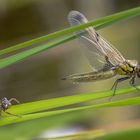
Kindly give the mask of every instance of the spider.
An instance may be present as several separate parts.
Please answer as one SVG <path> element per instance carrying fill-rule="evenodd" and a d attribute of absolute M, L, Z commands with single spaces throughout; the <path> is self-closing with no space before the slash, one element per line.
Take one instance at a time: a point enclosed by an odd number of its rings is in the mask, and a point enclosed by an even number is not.
<path fill-rule="evenodd" d="M 20 103 L 16 98 L 12 98 L 8 100 L 6 97 L 2 98 L 0 101 L 0 117 L 2 113 L 2 111 L 5 112 L 5 113 L 10 115 L 19 117 L 19 115 L 13 114 L 9 112 L 5 111 L 11 106 L 12 106 L 12 103 L 10 102 L 15 101 L 16 103 Z"/>

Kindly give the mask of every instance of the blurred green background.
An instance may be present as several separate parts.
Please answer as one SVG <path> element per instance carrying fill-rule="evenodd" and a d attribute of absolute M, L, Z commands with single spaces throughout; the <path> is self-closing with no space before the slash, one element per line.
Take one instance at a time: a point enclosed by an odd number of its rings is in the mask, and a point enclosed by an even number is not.
<path fill-rule="evenodd" d="M 94 83 L 77 84 L 67 81 L 63 81 L 60 79 L 69 74 L 91 71 L 91 69 L 86 58 L 80 49 L 80 45 L 77 40 L 74 40 L 52 49 L 50 49 L 46 52 L 36 55 L 22 62 L 15 64 L 0 71 L 0 97 L 17 98 L 21 103 L 38 100 L 77 94 L 80 93 L 102 91 L 110 89 L 115 79 L 106 80 Z M 140 1 L 136 0 L 64 0 L 59 1 L 57 0 L 0 0 L 0 49 L 2 49 L 43 35 L 69 27 L 67 20 L 67 16 L 70 10 L 77 10 L 81 12 L 90 20 L 112 14 L 124 10 L 136 7 L 140 5 Z M 87 129 L 102 128 L 112 130 L 129 127 L 135 126 L 140 124 L 140 115 L 139 106 L 135 106 L 133 107 L 117 108 L 95 111 L 94 112 L 88 111 L 81 113 L 73 123 L 73 128 Z M 140 30 L 139 25 L 140 21 L 140 17 L 137 17 L 111 26 L 99 31 L 101 35 L 109 41 L 128 59 L 136 59 L 140 61 L 139 49 L 140 43 Z M 112 98 L 115 100 L 122 98 L 127 98 L 133 96 L 138 96 L 140 95 L 137 91 L 136 93 Z M 127 87 L 129 86 L 128 82 L 124 82 L 118 87 Z M 104 101 L 108 102 L 108 98 Z M 18 128 L 18 124 L 14 126 Z"/>

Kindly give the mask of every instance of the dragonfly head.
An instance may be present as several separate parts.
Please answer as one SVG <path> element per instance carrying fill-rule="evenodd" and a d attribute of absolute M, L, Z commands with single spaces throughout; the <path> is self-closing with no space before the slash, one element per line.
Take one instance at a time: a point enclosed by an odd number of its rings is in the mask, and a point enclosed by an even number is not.
<path fill-rule="evenodd" d="M 137 75 L 140 79 L 140 65 L 138 65 L 137 68 Z"/>

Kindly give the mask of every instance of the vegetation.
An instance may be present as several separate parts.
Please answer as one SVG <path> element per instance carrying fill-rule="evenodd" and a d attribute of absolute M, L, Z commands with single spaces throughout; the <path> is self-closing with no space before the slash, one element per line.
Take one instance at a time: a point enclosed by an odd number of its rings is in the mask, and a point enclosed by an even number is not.
<path fill-rule="evenodd" d="M 43 117 L 48 117 L 48 124 L 47 128 L 50 128 L 55 125 L 59 125 L 58 126 L 70 121 L 70 119 L 77 117 L 71 114 L 69 118 L 67 114 L 71 112 L 80 112 L 84 110 L 93 109 L 97 109 L 113 107 L 119 107 L 131 105 L 135 105 L 140 104 L 140 97 L 131 98 L 117 101 L 113 102 L 109 102 L 97 104 L 83 105 L 78 107 L 68 106 L 76 104 L 79 105 L 80 103 L 87 102 L 91 100 L 95 100 L 112 96 L 112 91 L 103 91 L 105 92 L 93 93 L 87 93 L 70 96 L 61 97 L 47 100 L 43 100 L 39 101 L 16 105 L 13 106 L 7 111 L 16 114 L 21 115 L 21 117 L 11 116 L 7 115 L 3 111 L 0 123 L 1 127 L 2 126 L 9 124 L 17 123 L 29 120 L 33 120 L 28 122 L 17 124 L 18 128 L 9 129 L 10 131 L 6 130 L 6 126 L 1 128 L 0 135 L 0 139 L 15 139 L 19 137 L 19 136 L 23 139 L 29 138 L 29 137 L 37 135 L 47 127 L 43 125 L 44 120 Z M 14 64 L 20 61 L 22 61 L 32 56 L 47 50 L 48 48 L 56 47 L 61 44 L 76 38 L 76 36 L 72 34 L 74 32 L 89 26 L 94 26 L 98 30 L 106 27 L 116 23 L 120 21 L 124 20 L 140 15 L 140 7 L 132 9 L 118 13 L 105 17 L 91 21 L 86 24 L 80 25 L 81 26 L 72 27 L 43 36 L 42 37 L 27 41 L 17 45 L 1 50 L 0 53 L 1 55 L 9 53 L 15 52 L 20 49 L 22 51 L 18 53 L 1 59 L 0 64 L 0 68 L 2 69 Z M 107 134 L 97 137 L 97 140 L 100 139 L 104 140 L 106 139 L 110 140 L 126 138 L 129 139 L 128 134 L 132 134 L 133 138 L 140 137 L 140 134 L 138 133 L 139 129 L 137 130 L 131 130 L 119 133 L 120 134 Z M 126 89 L 119 89 L 116 94 L 119 95 L 129 93 L 136 90 L 133 88 L 128 88 Z M 29 46 L 38 44 L 45 41 L 49 41 L 49 43 L 43 45 L 39 45 L 36 47 L 28 49 Z M 33 128 L 32 131 L 25 129 L 25 126 L 30 126 L 30 129 Z M 39 129 L 35 130 L 34 129 L 36 125 Z M 66 107 L 65 109 L 61 109 L 58 107 Z M 63 115 L 63 119 L 59 116 Z M 25 48 L 28 50 L 24 50 L 21 49 Z M 21 131 L 23 136 L 20 136 Z M 8 135 L 6 135 L 7 131 L 8 131 Z M 36 119 L 41 118 L 43 119 Z"/>

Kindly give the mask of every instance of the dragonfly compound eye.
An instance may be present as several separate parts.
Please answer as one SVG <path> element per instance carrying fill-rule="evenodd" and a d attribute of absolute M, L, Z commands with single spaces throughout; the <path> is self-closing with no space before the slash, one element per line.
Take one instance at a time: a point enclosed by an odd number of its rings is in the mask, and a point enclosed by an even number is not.
<path fill-rule="evenodd" d="M 140 66 L 137 71 L 137 75 L 140 79 Z"/>

